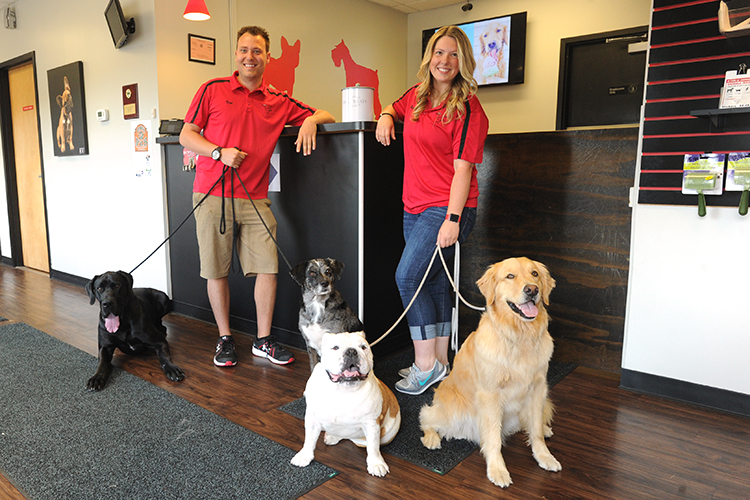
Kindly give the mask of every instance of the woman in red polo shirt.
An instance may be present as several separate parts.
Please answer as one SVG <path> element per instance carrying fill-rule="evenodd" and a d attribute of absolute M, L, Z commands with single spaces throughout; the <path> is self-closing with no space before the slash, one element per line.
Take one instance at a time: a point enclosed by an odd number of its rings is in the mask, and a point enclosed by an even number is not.
<path fill-rule="evenodd" d="M 418 74 L 420 82 L 385 109 L 378 119 L 375 139 L 386 146 L 396 139 L 394 123 L 402 120 L 405 162 L 403 191 L 405 247 L 396 272 L 396 280 L 404 307 L 410 303 L 426 271 L 437 243 L 447 259 L 453 255 L 456 241 L 464 242 L 473 228 L 476 215 L 478 191 L 475 164 L 481 163 L 484 144 L 488 130 L 488 119 L 475 95 L 477 87 L 473 74 L 476 64 L 471 43 L 466 34 L 457 26 L 447 26 L 439 29 L 429 40 Z M 396 389 L 405 394 L 419 394 L 449 374 L 448 349 L 450 341 L 451 314 L 450 283 L 441 265 L 433 265 L 424 287 L 407 313 L 407 319 L 415 350 L 415 361 L 412 366 L 399 372 L 403 378 L 396 385 Z"/>

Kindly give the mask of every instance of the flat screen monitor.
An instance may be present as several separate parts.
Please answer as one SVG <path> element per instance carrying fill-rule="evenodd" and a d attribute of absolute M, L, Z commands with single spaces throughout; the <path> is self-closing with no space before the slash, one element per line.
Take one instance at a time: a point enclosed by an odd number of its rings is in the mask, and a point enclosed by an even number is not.
<path fill-rule="evenodd" d="M 110 0 L 104 13 L 114 45 L 118 49 L 124 45 L 128 40 L 129 35 L 135 32 L 135 23 L 132 18 L 128 21 L 125 20 L 119 0 Z"/>
<path fill-rule="evenodd" d="M 525 62 L 526 28 L 527 12 L 490 18 L 456 25 L 466 33 L 473 46 L 475 59 L 477 63 L 474 76 L 479 86 L 511 84 L 520 84 L 524 82 Z M 440 27 L 424 30 L 422 43 L 423 55 L 430 38 Z"/>

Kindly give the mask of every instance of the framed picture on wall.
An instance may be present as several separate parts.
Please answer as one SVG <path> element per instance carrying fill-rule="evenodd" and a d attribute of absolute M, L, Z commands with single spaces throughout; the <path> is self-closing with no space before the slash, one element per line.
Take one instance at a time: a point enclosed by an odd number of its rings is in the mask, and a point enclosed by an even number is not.
<path fill-rule="evenodd" d="M 188 56 L 189 61 L 198 62 L 215 65 L 215 39 L 192 34 L 188 34 Z"/>
<path fill-rule="evenodd" d="M 54 156 L 75 156 L 88 154 L 88 145 L 84 87 L 83 66 L 81 60 L 64 66 L 48 70 L 48 87 L 51 116 Z"/>

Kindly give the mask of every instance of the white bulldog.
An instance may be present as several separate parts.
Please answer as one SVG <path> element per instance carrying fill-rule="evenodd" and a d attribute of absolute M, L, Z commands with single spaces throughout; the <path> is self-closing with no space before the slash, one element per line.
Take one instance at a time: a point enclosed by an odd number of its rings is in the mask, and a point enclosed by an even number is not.
<path fill-rule="evenodd" d="M 392 391 L 373 374 L 373 357 L 363 331 L 346 333 L 324 333 L 321 344 L 321 361 L 315 367 L 307 383 L 304 394 L 306 399 L 305 438 L 303 448 L 292 458 L 291 463 L 296 466 L 305 467 L 314 459 L 314 450 L 321 431 L 325 431 L 324 442 L 328 445 L 335 445 L 342 439 L 349 439 L 358 446 L 367 448 L 367 469 L 371 475 L 383 477 L 389 469 L 380 452 L 380 445 L 389 443 L 395 436 L 400 428 L 401 418 L 400 407 Z"/>

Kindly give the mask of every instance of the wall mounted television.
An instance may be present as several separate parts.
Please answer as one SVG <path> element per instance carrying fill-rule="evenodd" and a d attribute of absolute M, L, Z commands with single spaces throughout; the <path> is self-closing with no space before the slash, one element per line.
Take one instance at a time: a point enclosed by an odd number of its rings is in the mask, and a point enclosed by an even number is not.
<path fill-rule="evenodd" d="M 127 21 L 125 20 L 119 0 L 110 0 L 104 12 L 105 18 L 116 49 L 120 48 L 128 41 L 129 35 L 135 33 L 135 22 L 133 18 Z"/>
<path fill-rule="evenodd" d="M 474 75 L 479 86 L 510 84 L 519 84 L 524 83 L 527 12 L 489 18 L 456 25 L 464 31 L 472 42 L 475 57 L 477 64 Z M 423 55 L 430 37 L 440 28 L 424 29 L 422 35 L 422 51 Z"/>

